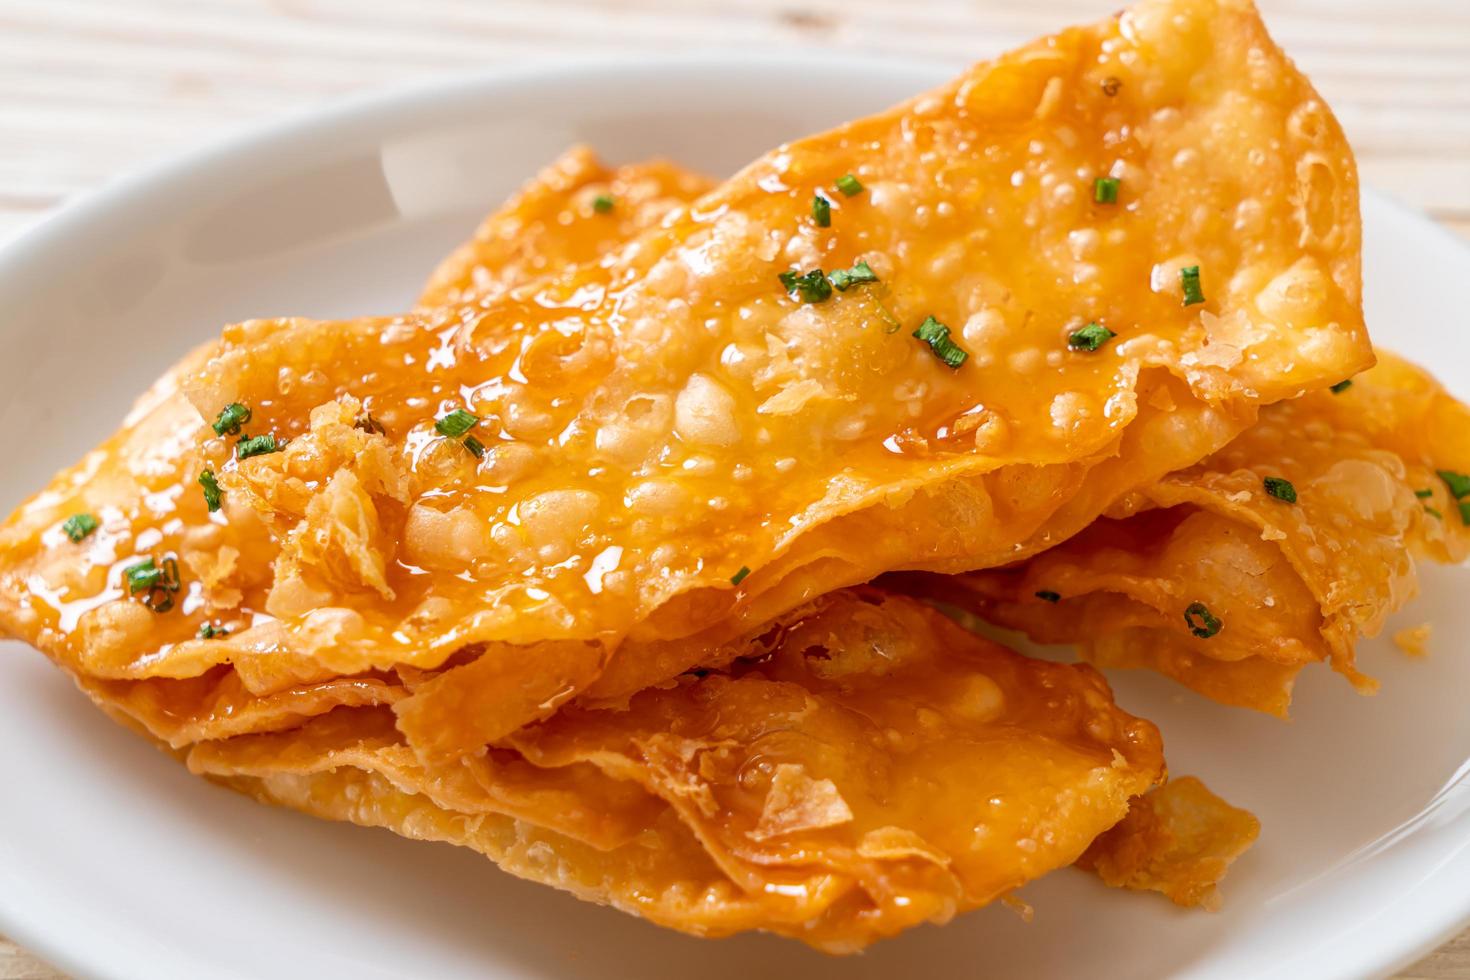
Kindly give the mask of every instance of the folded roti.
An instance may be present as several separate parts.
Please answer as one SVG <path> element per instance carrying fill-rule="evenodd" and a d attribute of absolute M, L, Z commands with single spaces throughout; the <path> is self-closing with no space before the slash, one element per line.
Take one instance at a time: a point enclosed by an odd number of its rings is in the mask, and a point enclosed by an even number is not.
<path fill-rule="evenodd" d="M 891 111 L 782 147 L 607 257 L 467 306 L 357 322 L 255 321 L 231 327 L 182 382 L 198 414 L 173 416 L 172 383 L 143 420 L 158 437 L 135 444 L 126 433 L 23 507 L 0 534 L 0 624 L 96 681 L 200 678 L 229 663 L 244 690 L 263 696 L 384 672 L 428 671 L 394 706 L 402 732 L 425 757 L 454 757 L 506 736 L 578 695 L 611 704 L 726 652 L 738 638 L 820 594 L 896 568 L 953 572 L 1005 564 L 1073 535 L 1124 493 L 1207 456 L 1249 425 L 1262 405 L 1342 380 L 1372 360 L 1359 312 L 1359 233 L 1353 160 L 1334 119 L 1242 1 L 1150 0 L 1116 18 L 1027 46 Z M 180 557 L 179 602 L 156 613 L 124 586 L 125 568 Z M 80 511 L 99 514 L 103 528 L 79 545 L 63 536 L 62 522 Z M 225 506 L 207 515 L 195 481 L 205 467 L 217 474 Z M 249 421 L 219 437 L 206 425 L 233 403 L 249 408 Z M 1094 180 L 1118 178 L 1116 202 L 1095 203 Z M 229 636 L 196 638 L 212 622 L 228 624 Z"/>
<path fill-rule="evenodd" d="M 1153 668 L 1218 701 L 1286 716 L 1295 677 L 1303 667 L 1325 660 L 1367 694 L 1377 685 L 1357 670 L 1356 640 L 1377 634 L 1387 618 L 1416 593 L 1415 555 L 1456 563 L 1470 555 L 1470 447 L 1470 411 L 1425 372 L 1383 351 L 1378 364 L 1338 392 L 1321 391 L 1265 408 L 1257 424 L 1204 461 L 1123 497 L 1099 521 L 1068 541 L 1017 566 L 954 577 L 906 576 L 889 584 L 950 602 L 995 623 L 1022 630 L 1039 642 L 1076 644 L 1085 658 L 1100 666 Z M 1271 479 L 1289 483 L 1292 500 L 1271 494 Z"/>
<path fill-rule="evenodd" d="M 172 368 L 137 403 L 120 432 L 16 513 L 1 532 L 3 579 L 13 590 L 0 593 L 0 621 L 11 615 L 26 626 L 100 707 L 175 749 L 197 741 L 289 728 L 338 706 L 392 705 L 408 693 L 398 673 L 377 671 L 250 689 L 231 665 L 205 657 L 196 676 L 131 676 L 117 663 L 113 617 L 134 617 L 138 628 L 169 624 L 179 628 L 173 643 L 188 638 L 193 621 L 156 623 L 132 603 L 109 603 L 123 594 L 119 586 L 88 597 L 101 576 L 110 582 L 136 559 L 119 559 L 117 529 L 120 515 L 141 510 L 153 499 L 178 493 L 170 481 L 205 467 L 195 444 L 205 425 L 179 388 L 179 380 L 213 354 L 213 345 L 202 346 Z M 657 160 L 608 169 L 584 147 L 574 147 L 535 176 L 434 273 L 423 300 L 452 289 L 483 296 L 530 282 L 546 270 L 596 258 L 661 220 L 676 204 L 687 204 L 709 187 L 707 180 Z M 191 601 L 212 630 L 237 631 L 248 622 L 242 611 L 263 608 L 282 547 L 241 498 L 224 497 L 224 520 L 211 520 L 196 489 L 179 499 L 177 516 L 195 522 L 177 554 L 183 570 L 203 583 Z M 89 617 L 90 632 L 74 644 L 58 643 L 19 598 L 34 574 L 44 581 L 62 633 L 71 631 L 96 606 L 109 605 L 108 614 Z M 64 533 L 48 526 L 57 510 L 78 506 L 100 518 L 100 528 L 81 543 L 46 549 L 47 540 L 61 545 Z M 637 203 L 612 218 L 578 222 L 578 205 L 605 191 Z M 43 547 L 24 557 L 10 549 L 41 534 Z"/>
<path fill-rule="evenodd" d="M 635 696 L 626 710 L 569 708 L 514 735 L 515 749 L 427 764 L 405 743 L 387 709 L 339 709 L 295 731 L 200 743 L 188 752 L 189 767 L 270 802 L 480 850 L 510 871 L 699 935 L 721 935 L 756 927 L 796 937 L 830 952 L 849 952 L 923 921 L 940 922 L 1006 895 L 1030 879 L 1073 862 L 1165 774 L 1158 730 L 1114 707 L 1107 685 L 1093 668 L 1026 659 L 968 632 L 917 600 L 858 588 L 825 596 L 780 622 L 778 638 L 752 637 L 745 652 L 763 657 Z M 1172 854 L 1182 848 L 1153 821 L 1129 853 Z"/>
<path fill-rule="evenodd" d="M 655 227 L 677 208 L 686 207 L 714 186 L 712 181 L 663 159 L 612 167 L 601 163 L 589 147 L 575 146 L 537 174 L 519 193 L 482 222 L 470 239 L 448 256 L 432 274 L 418 302 L 425 309 L 483 302 L 516 286 L 559 274 L 564 268 L 598 262 L 649 228 Z"/>
<path fill-rule="evenodd" d="M 520 641 L 439 638 L 436 656 L 363 659 L 354 619 L 372 605 L 401 606 L 399 576 L 432 577 L 446 569 L 412 565 L 389 544 L 425 498 L 423 473 L 445 474 L 433 439 L 394 441 L 374 391 L 339 392 L 309 409 L 309 431 L 291 449 L 218 467 L 226 498 L 218 515 L 184 501 L 182 477 L 215 462 L 211 436 L 180 396 L 178 381 L 221 353 L 208 348 L 159 382 L 117 437 L 17 513 L 3 532 L 5 585 L 24 582 L 32 597 L 5 590 L 0 620 L 51 652 L 102 705 L 185 752 L 193 769 L 275 803 L 479 848 L 513 871 L 702 935 L 766 928 L 844 952 L 920 921 L 942 921 L 1073 859 L 1111 825 L 1112 884 L 1152 888 L 1195 859 L 1201 837 L 1161 831 L 1177 812 L 1136 800 L 1164 774 L 1153 727 L 1117 711 L 1102 680 L 1086 669 L 1029 662 L 972 636 L 908 599 L 848 589 L 778 615 L 721 613 L 698 631 L 640 621 L 618 652 L 645 650 L 623 674 L 587 672 L 587 639 L 554 633 Z M 695 189 L 672 169 L 608 172 L 574 153 L 540 180 L 594 205 L 582 229 L 567 237 L 579 263 L 636 265 L 649 243 L 633 232 L 663 223 Z M 511 207 L 527 220 L 483 233 L 436 276 L 436 287 L 486 310 L 538 301 L 551 286 L 532 286 L 557 235 L 519 246 L 561 220 L 555 193 L 536 198 L 534 186 Z M 1160 405 L 1188 392 L 1207 402 L 1221 373 L 1140 355 L 1129 383 Z M 126 545 L 179 557 L 184 572 L 173 609 L 126 594 L 123 572 L 142 558 Z M 253 403 L 250 432 L 266 408 L 323 383 L 315 365 L 281 363 L 275 397 Z M 956 835 L 954 817 L 988 792 L 1008 803 L 994 814 L 995 838 Z M 1067 493 L 1125 484 L 1122 464 L 1085 457 Z M 402 628 L 453 630 L 452 614 L 432 593 L 411 608 Z M 102 528 L 78 543 L 53 519 L 81 501 L 96 509 Z M 630 677 L 667 678 L 690 662 L 729 667 L 645 692 Z M 1231 408 L 1199 408 L 1218 424 L 1209 441 L 1254 411 L 1255 390 Z M 966 480 L 964 452 L 939 450 L 933 468 Z M 529 728 L 524 724 L 588 686 L 583 702 Z M 149 653 L 133 643 L 160 618 L 169 620 Z M 1133 798 L 1133 811 L 1168 815 L 1117 824 Z M 1190 421 L 1163 414 L 1145 435 Z M 547 701 L 542 673 L 568 681 Z M 1151 389 L 1136 382 L 1156 367 L 1169 373 Z M 809 574 L 809 592 L 822 592 L 826 569 Z M 1215 857 L 1194 878 L 1224 873 Z M 587 579 L 620 571 L 594 562 Z M 924 554 L 962 554 L 941 541 Z M 604 657 L 618 637 L 597 636 Z M 288 464 L 252 466 L 277 454 Z M 323 376 L 342 362 L 320 361 Z"/>

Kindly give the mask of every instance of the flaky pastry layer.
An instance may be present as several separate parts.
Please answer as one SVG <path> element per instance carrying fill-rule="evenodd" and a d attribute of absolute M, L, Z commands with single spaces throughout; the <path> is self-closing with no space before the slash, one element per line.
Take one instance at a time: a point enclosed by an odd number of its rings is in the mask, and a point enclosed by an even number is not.
<path fill-rule="evenodd" d="M 197 744 L 187 755 L 191 768 L 261 797 L 314 813 L 474 847 L 509 870 L 698 934 L 716 935 L 757 927 L 796 937 L 831 952 L 848 952 L 923 921 L 940 922 L 1001 897 L 1041 874 L 1074 862 L 1097 837 L 1123 819 L 1133 800 L 1164 778 L 1161 744 L 1156 728 L 1119 710 L 1094 669 L 1026 659 L 972 634 L 917 600 L 861 589 L 829 594 L 777 625 L 779 636 L 749 640 L 762 657 L 640 694 L 623 710 L 567 708 L 484 755 L 425 764 L 404 741 L 387 709 L 339 709 L 296 730 Z"/>
<path fill-rule="evenodd" d="M 159 438 L 121 436 L 19 511 L 0 533 L 3 626 L 97 680 L 194 679 L 228 662 L 251 692 L 264 695 L 342 677 L 405 669 L 443 671 L 394 707 L 418 750 L 447 757 L 479 749 L 578 696 L 613 704 L 687 669 L 814 596 L 896 568 L 953 572 L 1002 564 L 1075 534 L 1124 493 L 1214 452 L 1253 421 L 1259 406 L 1343 379 L 1372 360 L 1359 312 L 1357 187 L 1351 154 L 1333 117 L 1241 0 L 1148 0 L 1118 17 L 1034 43 L 895 109 L 780 148 L 603 258 L 460 307 L 352 322 L 256 321 L 233 326 L 181 382 L 199 417 L 175 416 L 172 394 L 144 414 Z M 173 613 L 158 616 L 122 587 L 125 567 L 179 553 L 189 594 Z M 876 279 L 843 290 L 787 287 L 780 275 L 860 268 Z M 244 431 L 221 438 L 201 423 L 234 402 L 251 409 Z M 79 548 L 59 528 L 78 509 L 100 513 L 103 528 Z M 968 359 L 950 364 L 943 344 L 914 335 L 929 317 L 946 325 Z M 225 509 L 207 516 L 195 482 L 204 467 L 218 473 Z M 1096 351 L 1069 340 L 1088 321 L 1115 335 Z M 477 417 L 472 433 L 443 434 L 441 420 L 457 408 Z M 1105 174 L 1120 179 L 1119 201 L 1099 204 L 1088 191 Z M 228 637 L 196 639 L 207 619 L 228 622 Z M 1204 300 L 1195 303 L 1180 270 L 1197 267 Z M 258 562 L 262 537 L 279 549 L 268 567 Z M 815 220 L 814 196 L 828 200 L 830 222 Z"/>
<path fill-rule="evenodd" d="M 1356 668 L 1355 645 L 1416 593 L 1415 555 L 1456 563 L 1470 554 L 1470 506 L 1462 513 L 1453 475 L 1470 472 L 1470 411 L 1425 372 L 1382 351 L 1379 363 L 1339 392 L 1320 391 L 1264 409 L 1258 422 L 1215 455 L 1118 500 L 1105 517 L 1065 543 L 1015 567 L 956 577 L 908 577 L 903 587 L 955 603 L 995 623 L 1024 631 L 1039 642 L 1076 644 L 1086 658 L 1101 666 L 1153 668 L 1218 701 L 1286 715 L 1294 679 L 1303 666 L 1327 660 L 1366 694 L 1377 685 Z M 1267 480 L 1287 480 L 1292 501 L 1270 493 Z"/>

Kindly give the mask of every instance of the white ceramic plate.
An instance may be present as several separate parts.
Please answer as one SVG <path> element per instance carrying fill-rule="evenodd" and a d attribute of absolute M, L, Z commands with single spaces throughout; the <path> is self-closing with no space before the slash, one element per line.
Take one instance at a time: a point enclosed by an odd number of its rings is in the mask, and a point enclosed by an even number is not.
<path fill-rule="evenodd" d="M 102 716 L 36 653 L 8 643 L 0 651 L 0 930 L 75 974 L 124 977 L 601 977 L 676 978 L 972 976 L 1129 978 L 1354 977 L 1384 973 L 1425 952 L 1470 918 L 1470 712 L 1467 707 L 1470 572 L 1428 568 L 1422 597 L 1395 625 L 1433 620 L 1434 656 L 1414 662 L 1381 640 L 1363 644 L 1361 663 L 1385 682 L 1380 696 L 1364 700 L 1325 668 L 1306 672 L 1290 724 L 1206 703 L 1153 676 L 1115 675 L 1120 703 L 1163 727 L 1173 772 L 1197 774 L 1263 819 L 1262 840 L 1231 872 L 1222 914 L 1184 913 L 1157 896 L 1111 892 L 1080 872 L 1062 871 L 1024 890 L 1037 915 L 1030 926 L 1001 906 L 910 933 L 856 958 L 831 960 L 788 941 L 758 935 L 715 943 L 686 938 L 503 874 L 474 854 L 262 807 L 202 782 Z M 404 309 L 436 260 L 523 179 L 573 141 L 588 141 L 616 161 L 662 153 L 713 174 L 725 174 L 777 142 L 891 103 L 942 79 L 947 69 L 803 55 L 786 59 L 710 57 L 497 74 L 319 112 L 150 173 L 73 207 L 0 253 L 0 503 L 7 510 L 112 429 L 133 396 L 180 354 L 230 320 L 277 314 L 344 316 Z M 1376 340 L 1437 368 L 1461 395 L 1470 395 L 1470 339 L 1463 305 L 1470 253 L 1428 222 L 1370 195 L 1365 199 L 1367 306 Z"/>

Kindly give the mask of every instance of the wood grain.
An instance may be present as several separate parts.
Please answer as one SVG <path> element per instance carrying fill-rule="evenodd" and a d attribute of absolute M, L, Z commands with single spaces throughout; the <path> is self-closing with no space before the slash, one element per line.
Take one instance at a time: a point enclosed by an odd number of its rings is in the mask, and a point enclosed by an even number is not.
<path fill-rule="evenodd" d="M 273 117 L 330 99 L 492 66 L 688 48 L 836 49 L 960 62 L 987 56 L 1036 35 L 1108 13 L 1119 0 L 610 0 L 0 0 L 0 234 L 0 241 L 35 223 L 68 198 L 144 164 Z M 1352 139 L 1366 182 L 1429 214 L 1470 241 L 1470 4 L 1462 0 L 1258 0 L 1276 36 L 1332 104 Z M 1400 980 L 1470 980 L 1469 931 L 1399 975 Z M 50 980 L 61 975 L 0 937 L 0 980 Z"/>

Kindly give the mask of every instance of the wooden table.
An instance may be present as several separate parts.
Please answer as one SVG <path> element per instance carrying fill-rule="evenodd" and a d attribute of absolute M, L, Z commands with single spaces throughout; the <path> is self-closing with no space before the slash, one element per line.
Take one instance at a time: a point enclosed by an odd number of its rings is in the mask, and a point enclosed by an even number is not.
<path fill-rule="evenodd" d="M 280 114 L 342 96 L 490 66 L 609 53 L 666 52 L 682 43 L 776 49 L 823 47 L 952 61 L 980 58 L 1069 23 L 1103 16 L 1121 0 L 551 0 L 0 0 L 0 240 L 39 220 L 64 200 L 128 170 Z M 1470 4 L 1462 0 L 1258 0 L 1275 34 L 1332 104 L 1354 142 L 1364 181 L 1422 210 L 1470 240 Z M 1469 931 L 1399 976 L 1406 978 L 1470 978 Z M 0 937 L 0 980 L 49 980 L 59 974 Z"/>

